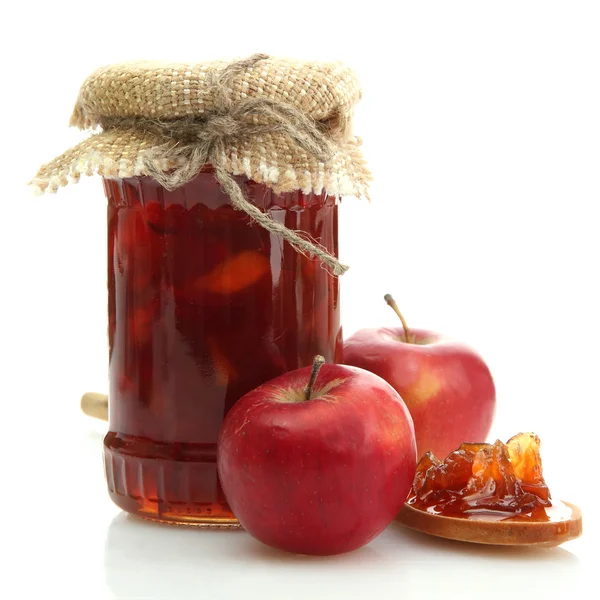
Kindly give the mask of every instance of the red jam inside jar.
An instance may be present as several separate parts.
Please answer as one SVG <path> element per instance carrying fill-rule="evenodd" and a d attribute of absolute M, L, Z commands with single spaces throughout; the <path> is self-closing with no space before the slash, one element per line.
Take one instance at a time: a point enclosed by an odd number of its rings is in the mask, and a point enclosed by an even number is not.
<path fill-rule="evenodd" d="M 281 373 L 311 364 L 315 354 L 321 354 L 331 363 L 341 359 L 341 336 L 338 279 L 327 272 L 318 261 L 304 256 L 279 237 L 266 231 L 242 212 L 234 210 L 209 167 L 204 169 L 194 180 L 171 192 L 149 177 L 103 180 L 108 201 L 108 273 L 110 374 L 109 431 L 104 441 L 106 473 L 110 497 L 122 510 L 156 520 L 204 525 L 237 525 L 219 486 L 216 467 L 216 443 L 222 420 L 229 409 L 243 394 Z M 237 177 L 247 199 L 290 229 L 306 232 L 331 254 L 338 256 L 338 209 L 335 197 L 297 192 L 277 194 L 264 185 Z"/>

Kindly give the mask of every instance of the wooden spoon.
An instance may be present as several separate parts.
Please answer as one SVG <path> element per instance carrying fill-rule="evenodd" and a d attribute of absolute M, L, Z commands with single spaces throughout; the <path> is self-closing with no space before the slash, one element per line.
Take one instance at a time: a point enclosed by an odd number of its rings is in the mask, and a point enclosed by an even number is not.
<path fill-rule="evenodd" d="M 91 392 L 92 393 L 85 393 L 81 399 L 81 410 L 87 415 L 101 420 L 108 421 L 108 397 L 103 394 Z"/>
<path fill-rule="evenodd" d="M 418 531 L 443 538 L 467 542 L 491 545 L 553 547 L 580 536 L 582 532 L 582 514 L 578 506 L 565 502 L 553 501 L 553 506 L 546 509 L 550 521 L 527 521 L 515 519 L 494 520 L 443 516 L 421 510 L 405 504 L 396 518 L 402 525 Z"/>

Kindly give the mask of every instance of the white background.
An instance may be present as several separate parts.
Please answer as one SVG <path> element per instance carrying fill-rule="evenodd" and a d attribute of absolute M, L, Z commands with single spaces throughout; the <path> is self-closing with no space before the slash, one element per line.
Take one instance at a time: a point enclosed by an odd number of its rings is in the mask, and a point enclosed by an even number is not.
<path fill-rule="evenodd" d="M 577 591 L 591 581 L 597 529 L 598 426 L 600 317 L 598 220 L 600 145 L 600 3 L 592 1 L 359 2 L 168 2 L 159 4 L 106 0 L 101 3 L 66 2 L 12 3 L 3 13 L 1 92 L 3 189 L 1 246 L 2 382 L 0 508 L 2 512 L 0 598 L 172 599 L 289 598 L 419 598 L 591 597 L 592 591 Z M 101 464 L 102 425 L 78 414 L 81 392 L 107 390 L 105 232 L 105 203 L 99 178 L 88 179 L 51 197 L 33 198 L 24 186 L 38 167 L 83 137 L 66 126 L 80 83 L 94 68 L 110 62 L 144 58 L 185 60 L 243 56 L 259 51 L 275 55 L 344 60 L 358 71 L 364 90 L 355 125 L 375 177 L 371 204 L 345 199 L 341 213 L 341 254 L 352 267 L 342 282 L 343 319 L 346 335 L 361 327 L 396 323 L 381 297 L 392 291 L 410 324 L 444 332 L 470 343 L 482 353 L 497 380 L 498 408 L 492 439 L 532 429 L 542 437 L 546 476 L 555 497 L 574 501 L 584 509 L 584 537 L 552 551 L 514 552 L 437 541 L 392 527 L 363 551 L 327 560 L 295 557 L 268 550 L 242 532 L 210 532 L 158 526 L 123 517 L 106 497 Z"/>

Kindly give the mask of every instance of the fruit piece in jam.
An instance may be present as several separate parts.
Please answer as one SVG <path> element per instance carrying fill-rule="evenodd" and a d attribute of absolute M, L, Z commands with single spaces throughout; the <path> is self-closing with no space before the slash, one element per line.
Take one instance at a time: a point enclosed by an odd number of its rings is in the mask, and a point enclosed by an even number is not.
<path fill-rule="evenodd" d="M 505 445 L 499 440 L 493 444 L 479 443 L 464 443 L 440 462 L 430 451 L 421 458 L 407 503 L 413 507 L 444 516 L 461 517 L 475 517 L 487 513 L 506 514 L 506 518 L 527 517 L 544 520 L 546 507 L 551 506 L 550 492 L 543 478 L 539 438 L 531 433 L 521 433 L 511 438 Z"/>

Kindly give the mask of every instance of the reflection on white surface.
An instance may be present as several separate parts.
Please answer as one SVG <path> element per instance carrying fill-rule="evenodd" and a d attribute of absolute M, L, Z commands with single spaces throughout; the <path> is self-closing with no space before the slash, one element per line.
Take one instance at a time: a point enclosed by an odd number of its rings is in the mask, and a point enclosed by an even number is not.
<path fill-rule="evenodd" d="M 575 595 L 580 583 L 579 558 L 564 549 L 518 549 L 486 547 L 437 539 L 413 532 L 394 524 L 369 546 L 350 554 L 327 558 L 292 555 L 273 550 L 254 540 L 242 530 L 206 530 L 157 524 L 120 514 L 109 525 L 105 551 L 105 573 L 107 585 L 115 598 L 131 600 L 176 600 L 201 598 L 205 600 L 272 598 L 284 596 L 287 600 L 330 597 L 341 594 L 345 598 L 368 598 L 453 597 L 486 599 L 493 598 L 511 599 L 528 597 L 561 598 Z"/>

